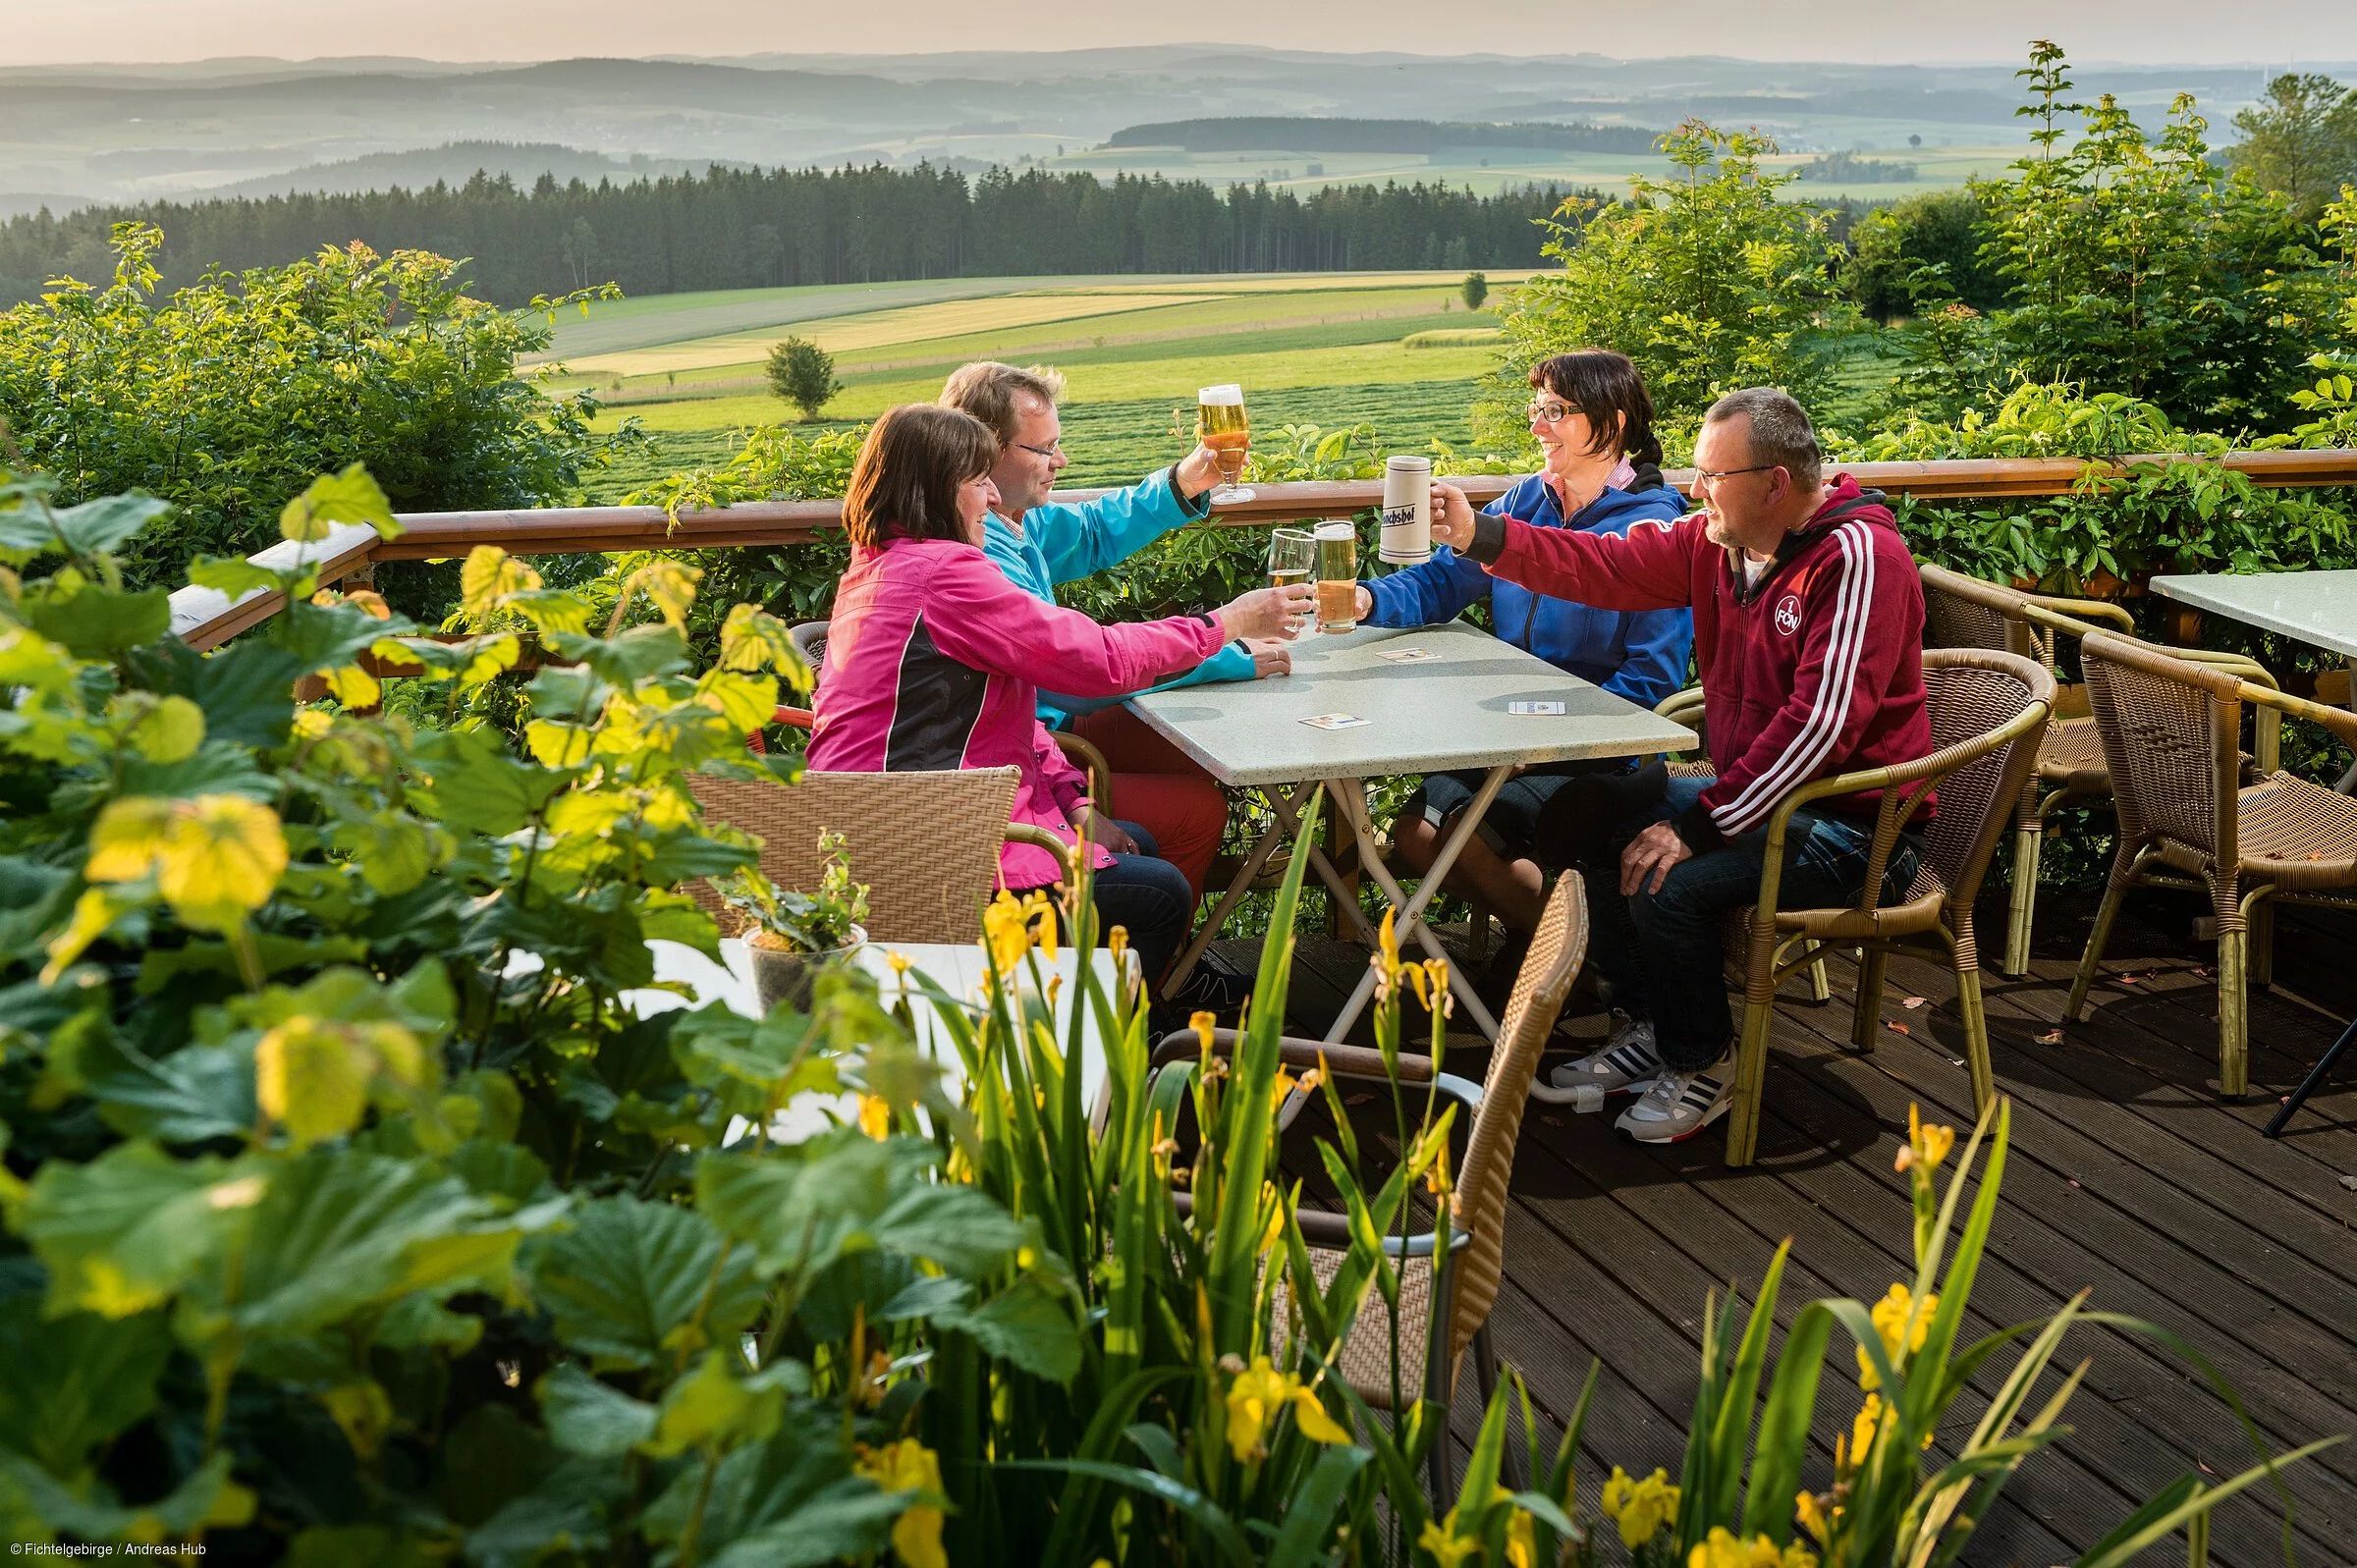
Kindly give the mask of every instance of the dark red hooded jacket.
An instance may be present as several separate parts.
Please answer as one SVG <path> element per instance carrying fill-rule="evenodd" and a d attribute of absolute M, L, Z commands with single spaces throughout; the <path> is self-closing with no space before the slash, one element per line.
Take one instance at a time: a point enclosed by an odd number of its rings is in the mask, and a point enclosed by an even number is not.
<path fill-rule="evenodd" d="M 1692 513 L 1670 522 L 1641 521 L 1621 535 L 1536 528 L 1512 519 L 1480 517 L 1470 555 L 1494 573 L 1543 593 L 1614 611 L 1693 608 L 1696 662 L 1706 690 L 1706 738 L 1719 777 L 1672 826 L 1698 854 L 1764 826 L 1781 799 L 1799 784 L 1836 773 L 1889 766 L 1923 758 L 1933 749 L 1921 662 L 1924 603 L 1915 565 L 1882 496 L 1840 473 L 1821 510 L 1785 538 L 1758 583 L 1745 587 L 1734 552 L 1707 539 L 1708 514 Z M 1871 815 L 1877 791 L 1825 800 L 1827 808 Z"/>

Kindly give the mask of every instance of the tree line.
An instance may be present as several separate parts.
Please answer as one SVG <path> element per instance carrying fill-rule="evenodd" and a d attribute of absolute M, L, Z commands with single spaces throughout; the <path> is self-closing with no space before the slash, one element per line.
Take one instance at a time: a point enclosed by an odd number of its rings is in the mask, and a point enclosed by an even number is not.
<path fill-rule="evenodd" d="M 409 248 L 471 259 L 466 273 L 472 292 L 503 305 L 610 281 L 632 297 L 711 289 L 874 282 L 953 276 L 1530 267 L 1539 264 L 1543 220 L 1569 194 L 1557 185 L 1528 185 L 1490 195 L 1429 184 L 1332 187 L 1313 192 L 1118 175 L 993 168 L 975 179 L 925 163 L 902 170 L 878 164 L 866 168 L 740 170 L 594 185 L 545 176 L 528 188 L 481 172 L 462 186 L 172 202 L 20 216 L 0 227 L 0 307 L 37 297 L 59 275 L 103 282 L 111 270 L 110 226 L 132 220 L 161 228 L 167 240 L 153 258 L 167 289 L 193 282 L 208 269 L 282 265 L 291 258 L 358 240 L 382 255 Z"/>

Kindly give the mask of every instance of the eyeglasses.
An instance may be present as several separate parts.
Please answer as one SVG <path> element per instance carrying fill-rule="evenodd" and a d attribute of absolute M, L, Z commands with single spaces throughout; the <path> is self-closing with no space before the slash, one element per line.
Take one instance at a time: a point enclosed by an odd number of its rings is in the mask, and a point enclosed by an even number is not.
<path fill-rule="evenodd" d="M 1061 439 L 1044 448 L 1020 442 L 1013 443 L 1016 447 L 1044 458 L 1052 460 L 1062 455 Z"/>
<path fill-rule="evenodd" d="M 1534 401 L 1527 406 L 1526 412 L 1531 419 L 1553 425 L 1561 422 L 1576 410 L 1563 403 Z"/>
<path fill-rule="evenodd" d="M 1695 470 L 1695 487 L 1699 489 L 1706 486 L 1714 487 L 1727 477 L 1753 472 L 1771 471 L 1782 465 L 1777 464 L 1763 464 L 1727 470 L 1714 471 L 1700 468 Z"/>

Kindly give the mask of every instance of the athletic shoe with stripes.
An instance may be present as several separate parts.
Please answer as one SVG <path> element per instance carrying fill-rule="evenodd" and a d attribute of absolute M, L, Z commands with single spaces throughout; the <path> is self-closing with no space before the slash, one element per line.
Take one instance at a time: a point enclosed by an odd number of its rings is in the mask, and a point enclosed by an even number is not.
<path fill-rule="evenodd" d="M 1729 1055 L 1704 1069 L 1693 1071 L 1663 1071 L 1642 1097 L 1617 1119 L 1616 1127 L 1640 1142 L 1658 1144 L 1677 1142 L 1695 1136 L 1728 1109 L 1731 1100 L 1732 1061 Z"/>
<path fill-rule="evenodd" d="M 1616 1008 L 1605 1048 L 1589 1055 L 1555 1068 L 1549 1080 L 1558 1090 L 1593 1086 L 1608 1095 L 1639 1093 L 1663 1071 L 1664 1064 L 1655 1048 L 1654 1029 L 1651 1019 L 1633 1019 Z"/>

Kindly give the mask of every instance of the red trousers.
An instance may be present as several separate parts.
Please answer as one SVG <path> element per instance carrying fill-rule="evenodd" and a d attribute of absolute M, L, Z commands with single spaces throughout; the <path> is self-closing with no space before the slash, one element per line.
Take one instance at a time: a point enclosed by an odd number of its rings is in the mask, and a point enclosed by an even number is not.
<path fill-rule="evenodd" d="M 1141 825 L 1154 836 L 1161 856 L 1182 872 L 1198 902 L 1202 898 L 1209 866 L 1221 843 L 1227 823 L 1228 797 L 1206 772 L 1125 707 L 1117 705 L 1074 720 L 1069 730 L 1102 750 L 1112 771 L 1110 816 Z"/>

